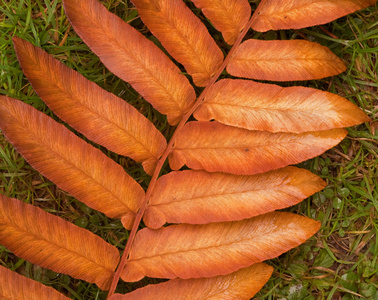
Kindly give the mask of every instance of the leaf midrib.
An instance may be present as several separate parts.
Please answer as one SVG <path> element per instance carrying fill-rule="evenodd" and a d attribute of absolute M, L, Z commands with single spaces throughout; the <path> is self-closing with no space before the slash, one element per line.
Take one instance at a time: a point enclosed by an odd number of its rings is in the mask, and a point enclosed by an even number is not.
<path fill-rule="evenodd" d="M 168 202 L 153 203 L 148 206 L 154 206 L 166 206 L 172 203 L 177 203 L 187 201 L 195 200 L 199 200 L 209 198 L 225 196 L 232 195 L 245 194 L 257 192 L 264 191 L 267 189 L 265 188 L 261 188 L 259 189 L 247 190 L 231 192 L 229 193 L 218 193 L 220 194 L 215 193 L 210 195 L 199 196 L 188 198 L 180 198 L 175 200 L 171 200 Z M 277 185 L 268 187 L 269 189 L 273 189 L 277 188 L 278 183 Z M 152 196 L 151 199 L 153 199 Z"/>
<path fill-rule="evenodd" d="M 291 112 L 291 111 L 296 112 L 306 112 L 309 114 L 315 114 L 311 111 L 304 109 L 297 109 L 293 108 L 285 109 L 266 107 L 256 107 L 238 104 L 234 104 L 218 102 L 214 101 L 214 102 L 209 101 L 205 101 L 202 105 L 214 105 L 223 106 L 240 107 L 244 109 L 257 110 L 279 111 L 282 112 L 288 111 Z M 322 112 L 337 111 L 334 109 L 324 109 L 323 111 L 321 106 L 319 109 L 316 109 L 316 112 Z M 347 110 L 338 109 L 337 112 L 342 111 L 349 111 Z"/>
<path fill-rule="evenodd" d="M 273 59 L 268 59 L 252 58 L 254 59 L 248 58 L 240 58 L 236 57 L 232 59 L 234 60 L 232 61 L 247 61 L 247 62 L 259 64 L 272 62 L 287 61 L 314 61 L 318 62 L 317 61 L 323 62 L 324 65 L 326 61 L 327 62 L 330 62 L 334 63 L 334 60 L 325 58 L 301 58 L 303 57 L 295 58 L 280 58 L 276 59 L 272 58 Z"/>
<path fill-rule="evenodd" d="M 269 146 L 269 148 L 276 147 L 287 144 L 292 144 L 292 143 L 305 145 L 308 146 L 308 144 L 304 143 L 301 141 L 297 141 L 293 142 L 281 142 L 280 144 L 276 145 L 272 145 L 272 143 L 259 143 L 255 145 L 250 145 L 248 144 L 244 146 L 232 146 L 228 147 L 224 146 L 220 147 L 203 147 L 189 148 L 189 146 L 184 148 L 180 147 L 174 147 L 173 150 L 185 151 L 188 150 L 220 150 L 224 149 L 237 150 L 245 152 L 245 148 L 251 149 L 252 148 L 261 148 L 260 146 L 264 147 L 265 146 Z M 248 153 L 252 151 L 248 151 L 247 153 Z"/>
<path fill-rule="evenodd" d="M 225 247 L 232 246 L 235 244 L 238 244 L 242 242 L 246 242 L 256 240 L 262 240 L 264 235 L 265 236 L 271 232 L 266 232 L 262 233 L 254 232 L 256 233 L 253 237 L 245 238 L 240 237 L 240 238 L 230 242 L 224 243 L 217 245 L 213 245 L 205 247 L 206 246 L 189 249 L 182 249 L 175 251 L 174 251 L 167 253 L 157 253 L 151 256 L 146 256 L 139 258 L 132 258 L 127 261 L 132 262 L 137 262 L 137 261 L 153 259 L 153 258 L 158 257 L 173 255 L 190 252 L 194 252 L 206 250 L 210 250 L 214 248 L 221 248 Z M 192 225 L 195 226 L 203 226 L 201 225 Z M 174 225 L 177 226 L 181 226 L 179 225 Z"/>

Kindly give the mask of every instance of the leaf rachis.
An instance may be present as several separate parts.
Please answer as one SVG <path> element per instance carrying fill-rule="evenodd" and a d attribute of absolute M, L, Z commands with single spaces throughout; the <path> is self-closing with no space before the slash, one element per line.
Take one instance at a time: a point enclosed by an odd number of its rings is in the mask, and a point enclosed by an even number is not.
<path fill-rule="evenodd" d="M 237 49 L 241 43 L 244 37 L 255 20 L 259 12 L 258 8 L 254 13 L 244 29 L 239 35 L 227 56 L 219 69 L 210 80 L 209 83 L 197 99 L 190 110 L 185 114 L 179 123 L 168 144 L 157 164 L 149 186 L 146 192 L 146 195 L 143 203 L 140 209 L 136 215 L 135 220 L 128 239 L 125 249 L 111 285 L 109 292 L 109 297 L 113 294 L 117 285 L 121 273 L 124 268 L 134 240 L 137 230 L 142 219 L 150 197 L 154 189 L 162 167 L 168 156 L 172 150 L 174 144 L 175 138 L 193 113 L 201 104 L 210 88 L 217 80 L 223 71 L 225 69 L 233 54 Z"/>

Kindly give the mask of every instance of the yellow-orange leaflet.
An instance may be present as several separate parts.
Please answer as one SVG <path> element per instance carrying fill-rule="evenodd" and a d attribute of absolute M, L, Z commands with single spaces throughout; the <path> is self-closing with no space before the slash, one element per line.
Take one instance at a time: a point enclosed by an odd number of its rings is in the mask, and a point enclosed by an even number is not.
<path fill-rule="evenodd" d="M 290 29 L 297 29 L 327 23 L 346 15 L 367 7 L 377 2 L 377 0 L 293 0 L 262 0 L 259 13 L 252 27 L 255 30 L 264 32 L 269 30 Z"/>
<path fill-rule="evenodd" d="M 150 228 L 160 228 L 165 222 L 172 223 L 207 224 L 213 222 L 220 222 L 241 220 L 294 205 L 325 187 L 325 182 L 317 176 L 308 171 L 293 167 L 288 167 L 261 174 L 248 176 L 233 175 L 221 173 L 210 173 L 202 171 L 194 171 L 188 170 L 180 172 L 172 172 L 159 178 L 144 215 L 144 223 Z"/>
<path fill-rule="evenodd" d="M 243 175 L 251 175 L 265 172 L 286 166 L 290 164 L 295 164 L 319 155 L 339 143 L 347 134 L 346 129 L 337 129 L 315 132 L 308 132 L 300 134 L 288 133 L 271 133 L 263 131 L 253 131 L 224 125 L 217 122 L 188 122 L 177 136 L 173 150 L 169 158 L 169 162 L 172 169 L 177 170 L 186 164 L 190 169 L 202 169 L 212 172 L 222 172 Z"/>
<path fill-rule="evenodd" d="M 58 186 L 89 206 L 104 213 L 111 218 L 119 218 L 123 216 L 127 228 L 131 227 L 134 217 L 144 198 L 144 192 L 140 185 L 123 170 L 123 168 L 100 151 L 78 137 L 61 124 L 30 106 L 18 100 L 6 97 L 0 95 L 0 128 L 6 137 L 33 167 L 52 181 Z"/>
<path fill-rule="evenodd" d="M 16 199 L 10 198 L 0 195 L 0 243 L 6 247 L 18 256 L 33 263 L 52 270 L 56 272 L 67 274 L 72 276 L 92 283 L 96 283 L 101 289 L 108 289 L 119 259 L 119 255 L 117 249 L 89 231 L 74 225 L 58 217 L 51 215 L 40 209 L 29 204 L 24 203 Z"/>
<path fill-rule="evenodd" d="M 178 279 L 171 280 L 167 282 L 154 285 L 150 285 L 125 295 L 115 294 L 108 300 L 150 300 L 163 299 L 186 300 L 226 299 L 229 300 L 248 300 L 258 292 L 269 279 L 273 271 L 273 267 L 263 263 L 258 263 L 251 266 L 227 275 L 209 278 L 191 279 L 186 280 Z"/>
<path fill-rule="evenodd" d="M 97 0 L 64 0 L 65 11 L 75 30 L 94 53 L 98 55 L 106 67 L 113 73 L 129 83 L 148 101 L 160 112 L 167 115 L 169 123 L 173 125 L 177 124 L 195 100 L 195 91 L 185 76 L 181 74 L 179 68 L 152 42 L 146 38 L 135 29 L 126 23 L 117 16 L 111 13 Z"/>
<path fill-rule="evenodd" d="M 116 153 L 130 157 L 138 162 L 142 162 L 147 173 L 152 174 L 157 161 L 166 146 L 166 140 L 153 124 L 148 120 L 132 106 L 125 101 L 102 89 L 92 82 L 88 81 L 85 77 L 56 60 L 41 49 L 19 38 L 13 38 L 19 61 L 25 74 L 35 90 L 44 101 L 57 115 L 74 128 L 85 135 L 90 139 Z"/>
<path fill-rule="evenodd" d="M 219 223 L 212 223 L 204 225 L 173 225 L 156 230 L 145 228 L 138 232 L 126 266 L 121 277 L 126 281 L 136 281 L 142 279 L 144 276 L 173 279 L 178 277 L 184 279 L 224 275 L 277 256 L 301 244 L 315 233 L 320 228 L 320 222 L 315 221 L 308 218 L 289 213 L 273 212 L 242 221 Z"/>
<path fill-rule="evenodd" d="M 290 132 L 299 133 L 311 131 L 318 131 L 352 126 L 369 121 L 368 116 L 358 107 L 346 99 L 332 93 L 304 87 L 288 87 L 284 88 L 277 85 L 259 83 L 248 80 L 241 80 L 223 79 L 215 84 L 206 95 L 205 100 L 195 112 L 194 117 L 200 121 L 209 121 L 213 119 L 224 124 L 254 130 L 265 130 L 271 132 Z"/>
<path fill-rule="evenodd" d="M 282 81 L 309 80 L 322 78 L 336 75 L 346 70 L 346 67 L 342 60 L 335 55 L 328 48 L 316 43 L 300 40 L 263 41 L 259 40 L 249 39 L 241 44 L 228 65 L 227 70 L 231 75 L 235 76 L 261 80 Z"/>
<path fill-rule="evenodd" d="M 202 10 L 203 14 L 211 21 L 215 28 L 222 32 L 225 41 L 230 45 L 234 44 L 240 32 L 246 25 L 251 15 L 251 9 L 250 5 L 247 0 L 191 0 L 195 5 Z"/>
<path fill-rule="evenodd" d="M 142 21 L 159 40 L 167 51 L 180 63 L 184 66 L 186 70 L 193 78 L 194 83 L 199 86 L 206 86 L 209 80 L 221 65 L 223 60 L 223 54 L 210 35 L 204 25 L 181 0 L 132 0 L 137 9 Z"/>

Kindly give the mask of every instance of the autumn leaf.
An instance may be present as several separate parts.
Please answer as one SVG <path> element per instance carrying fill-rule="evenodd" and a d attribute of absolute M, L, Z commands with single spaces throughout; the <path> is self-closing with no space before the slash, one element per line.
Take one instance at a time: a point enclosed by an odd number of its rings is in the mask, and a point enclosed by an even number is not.
<path fill-rule="evenodd" d="M 297 28 L 324 23 L 375 3 L 377 0 L 262 0 L 252 16 L 249 0 L 133 0 L 132 21 L 125 1 L 126 10 L 119 13 L 119 3 L 107 3 L 119 16 L 112 13 L 98 0 L 63 0 L 64 10 L 75 31 L 109 70 L 132 87 L 176 128 L 170 128 L 158 113 L 145 118 L 151 107 L 138 110 L 122 99 L 104 90 L 29 42 L 13 36 L 16 52 L 24 72 L 35 91 L 56 115 L 51 118 L 27 104 L 6 96 L 0 96 L 0 130 L 32 167 L 78 200 L 114 221 L 116 231 L 102 232 L 123 253 L 121 258 L 118 249 L 95 234 L 97 223 L 92 233 L 20 200 L 0 195 L 0 244 L 21 258 L 54 271 L 96 284 L 103 290 L 109 290 L 108 299 L 250 299 L 267 281 L 274 269 L 263 263 L 303 243 L 317 232 L 321 223 L 293 213 L 274 211 L 294 205 L 325 187 L 325 181 L 308 171 L 291 166 L 317 156 L 338 144 L 348 133 L 342 128 L 370 121 L 363 111 L 346 99 L 332 93 L 304 87 L 284 87 L 244 79 L 279 81 L 310 80 L 334 76 L 346 70 L 346 65 L 331 50 L 316 43 L 301 40 L 267 40 L 257 40 L 261 34 L 248 32 L 249 28 L 262 31 L 273 29 Z M 0 297 L 28 299 L 66 299 L 63 295 L 0 267 Z M 114 294 L 120 278 L 130 283 L 146 277 L 170 279 L 162 283 L 144 287 L 125 295 Z M 48 49 L 69 51 L 72 32 L 68 27 L 61 42 L 62 48 L 56 46 L 58 38 L 34 42 Z M 138 167 L 129 168 L 123 157 L 129 157 L 142 165 L 149 177 Z M 98 145 L 93 146 L 76 135 L 84 135 Z M 120 223 L 131 232 L 118 231 Z M 106 156 L 104 147 L 115 153 Z M 216 29 L 223 35 L 224 41 L 217 36 Z M 142 218 L 147 227 L 140 230 Z M 7 88 L 6 93 L 13 93 L 15 88 Z M 130 25 L 120 18 L 126 15 Z M 247 34 L 253 38 L 242 42 Z M 56 122 L 59 117 L 67 126 Z M 178 171 L 186 165 L 190 170 Z M 25 94 L 27 88 L 16 91 Z M 69 293 L 76 293 L 69 285 Z"/>
<path fill-rule="evenodd" d="M 254 30 L 264 32 L 269 30 L 292 29 L 298 29 L 311 26 L 318 25 L 330 22 L 336 19 L 372 5 L 378 1 L 376 0 L 340 0 L 336 1 L 332 0 L 276 0 L 267 0 L 262 2 L 261 2 L 259 14 L 256 19 L 252 27 Z"/>
<path fill-rule="evenodd" d="M 69 298 L 58 292 L 54 289 L 50 287 L 42 285 L 42 284 L 33 280 L 20 275 L 1 266 L 0 267 L 0 280 L 1 284 L 0 291 L 0 298 L 3 299 L 33 300 L 69 300 Z"/>
<path fill-rule="evenodd" d="M 369 121 L 368 117 L 355 105 L 346 99 L 332 93 L 304 87 L 281 87 L 276 85 L 260 83 L 248 80 L 232 79 L 224 79 L 217 82 L 206 95 L 205 100 L 195 112 L 194 117 L 200 121 L 209 121 L 213 119 L 224 124 L 254 130 L 274 132 L 286 132 L 301 133 L 311 131 L 320 131 L 351 126 Z"/>
<path fill-rule="evenodd" d="M 74 225 L 56 216 L 51 215 L 32 205 L 24 203 L 16 199 L 9 198 L 0 194 L 0 243 L 6 247 L 18 256 L 33 263 L 60 273 L 67 274 L 86 281 L 97 284 L 100 288 L 104 290 L 108 289 L 119 259 L 119 255 L 117 249 L 89 231 Z"/>
<path fill-rule="evenodd" d="M 345 71 L 346 67 L 342 60 L 335 55 L 327 48 L 316 43 L 300 40 L 263 41 L 250 39 L 242 43 L 232 58 L 227 67 L 227 71 L 233 76 L 244 77 L 252 79 L 276 81 L 293 81 L 319 79 L 336 75 Z"/>
<path fill-rule="evenodd" d="M 261 174 L 249 176 L 240 176 L 221 173 L 211 173 L 200 171 L 192 171 L 172 172 L 159 178 L 157 185 L 152 194 L 144 216 L 144 221 L 147 226 L 154 229 L 162 226 L 165 222 L 172 223 L 206 224 L 212 222 L 236 221 L 294 205 L 325 187 L 325 182 L 311 172 L 293 167 L 287 167 L 282 169 Z"/>
<path fill-rule="evenodd" d="M 176 138 L 174 147 L 169 159 L 170 166 L 174 170 L 178 170 L 184 165 L 197 170 L 205 170 L 211 172 L 222 172 L 241 175 L 251 175 L 269 171 L 289 165 L 298 163 L 316 156 L 336 145 L 346 136 L 347 132 L 343 129 L 335 129 L 317 132 L 308 132 L 299 134 L 289 133 L 271 133 L 263 131 L 251 131 L 239 128 L 226 126 L 216 122 L 188 122 Z"/>
<path fill-rule="evenodd" d="M 251 266 L 227 275 L 209 278 L 193 279 L 186 280 L 178 279 L 171 280 L 167 282 L 154 285 L 149 285 L 145 287 L 124 295 L 116 294 L 112 296 L 109 300 L 154 300 L 158 299 L 193 300 L 191 299 L 201 300 L 209 299 L 248 300 L 258 292 L 267 281 L 273 271 L 273 267 L 263 263 L 258 263 Z"/>
<path fill-rule="evenodd" d="M 126 281 L 138 281 L 145 276 L 171 279 L 178 278 L 184 279 L 224 275 L 277 256 L 304 242 L 319 229 L 320 223 L 308 218 L 289 213 L 273 212 L 242 221 L 221 223 L 212 223 L 205 225 L 174 225 L 156 230 L 146 228 L 139 231 L 125 268 L 122 274 L 122 279 Z"/>

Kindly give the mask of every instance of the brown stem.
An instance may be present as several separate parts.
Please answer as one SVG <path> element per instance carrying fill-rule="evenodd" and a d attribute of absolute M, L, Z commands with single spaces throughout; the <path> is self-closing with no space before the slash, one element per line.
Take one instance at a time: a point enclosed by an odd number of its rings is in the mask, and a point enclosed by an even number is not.
<path fill-rule="evenodd" d="M 127 243 L 120 262 L 113 278 L 107 299 L 114 294 L 117 285 L 122 271 L 124 268 L 139 226 L 152 192 L 155 186 L 162 167 L 173 147 L 174 142 L 177 135 L 181 130 L 195 110 L 200 106 L 209 90 L 218 79 L 221 74 L 226 67 L 235 52 L 251 26 L 254 22 L 260 10 L 261 4 L 267 0 L 262 0 L 260 4 L 243 30 L 240 34 L 220 67 L 213 76 L 192 107 L 183 117 L 172 136 L 166 148 L 158 162 L 150 182 L 148 189 L 147 189 L 144 201 L 135 218 Z"/>

